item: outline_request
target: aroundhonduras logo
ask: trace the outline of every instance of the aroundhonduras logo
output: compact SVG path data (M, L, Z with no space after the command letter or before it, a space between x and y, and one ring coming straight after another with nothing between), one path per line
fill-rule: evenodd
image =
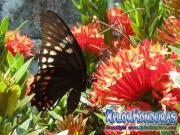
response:
M127 123L148 124L176 124L177 122L177 112L174 111L168 112L161 111L155 112L148 111L146 112L139 111L138 109L133 110L130 112L125 111L123 112L115 112L111 109L107 109L106 112L106 122L108 122L112 124L115 123Z

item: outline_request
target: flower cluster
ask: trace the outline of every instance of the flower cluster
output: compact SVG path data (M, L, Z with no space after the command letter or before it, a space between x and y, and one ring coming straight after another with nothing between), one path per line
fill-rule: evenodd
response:
M68 132L69 130L68 135L74 135L74 133L77 133L79 135L83 135L83 134L85 130L85 124L83 122L83 116L81 113L77 119L74 119L74 117L71 113L70 115L66 117L65 115L64 120L59 122L59 127L60 131L68 130Z
M176 86L174 84L172 80L169 75L169 71L180 71L172 62L173 59L179 57L172 52L168 52L166 46L161 47L159 43L154 44L146 39L143 45L138 44L137 48L132 48L128 50L119 51L115 57L111 57L104 62L101 63L97 71L95 77L96 75L98 81L94 83L94 90L92 94L92 99L96 104L100 104L117 103L123 105L130 105L141 109L152 110L156 111L161 109L167 99L173 100L168 97L170 96L167 92L174 96ZM172 106L167 104L166 101L166 105L172 109L176 109L176 105ZM167 55L171 55L170 59L166 59ZM175 101L179 100L178 96ZM173 101L170 103L173 104Z
M87 49L89 53L95 53L97 56L101 54L101 49L106 50L107 47L104 44L104 38L102 34L99 34L99 33L96 27L93 27L92 24L88 24L87 26L81 26L77 27L75 26L71 27L71 30L78 42L82 50L83 50Z
M31 42L29 37L28 36L24 36L20 35L20 32L17 32L9 38L6 43L5 46L7 46L8 50L15 56L17 53L18 52L19 52L25 56L23 57L27 57L32 56L34 55L34 51L32 49L34 48L35 44ZM6 37L10 36L13 32L14 31L9 31L6 33Z

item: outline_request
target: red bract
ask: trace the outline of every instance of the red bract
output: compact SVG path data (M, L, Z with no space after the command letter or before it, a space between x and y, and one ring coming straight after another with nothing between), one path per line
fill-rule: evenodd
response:
M31 42L29 37L27 35L25 36L20 35L20 32L16 32L15 34L8 39L5 45L6 46L7 46L9 51L15 56L17 52L19 52L25 56L23 57L27 57L35 55L33 54L35 53L31 50L34 48L35 44ZM14 31L9 31L6 33L6 37L10 36L13 32Z
M160 101L164 98L162 93L165 91L169 91L175 87L168 73L173 70L178 72L179 70L172 62L171 56L168 60L165 59L167 54L172 54L174 59L176 54L168 52L166 47L161 47L158 43L153 45L153 43L145 40L143 46L139 44L137 48L132 48L128 50L119 51L115 57L111 57L105 61L107 63L101 62L99 67L95 76L96 76L98 81L94 83L94 90L92 100L98 104L110 104L114 103L124 105L132 105L144 110L161 110L161 105Z
M74 27L76 26L71 27L71 30L78 42L82 50L83 50L87 49L89 53L95 53L97 55L101 55L102 50L106 50L107 48L104 44L104 39L103 35L98 33L97 29L90 24L86 25L88 26L84 26Z

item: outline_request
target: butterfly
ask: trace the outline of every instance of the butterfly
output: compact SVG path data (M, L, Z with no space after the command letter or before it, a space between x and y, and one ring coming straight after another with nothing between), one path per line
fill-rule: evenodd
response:
M42 38L42 43L38 58L39 70L35 76L34 75L34 80L30 87L31 87L30 94L36 94L31 101L31 106L36 106L38 110L42 110L53 109L58 101L71 89L67 99L67 109L68 113L72 113L77 107L80 100L81 92L85 92L86 88L90 88L92 82L97 80L96 78L88 77L87 72L86 62L81 49L77 41L71 32L68 27L60 17L55 13L51 11L46 12L41 14L41 18L40 20L41 24Z

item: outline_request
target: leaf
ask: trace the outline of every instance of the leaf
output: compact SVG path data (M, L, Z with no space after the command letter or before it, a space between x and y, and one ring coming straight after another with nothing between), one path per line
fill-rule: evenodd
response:
M176 66L180 68L180 60L173 60L173 62Z
M63 117L52 111L48 111L51 116L55 119L61 121L63 121Z
M171 46L168 46L170 49L178 55L180 55L180 49L176 47L169 45Z
M18 111L16 110L20 110L28 104L26 103L29 103L33 97L34 95L35 94L31 95L25 98L19 102L18 103L16 106L15 110Z
M160 21L161 16L157 16L159 17L155 18L149 28L148 27L150 37L153 37L154 31L155 33L157 26L158 28L158 24Z
M16 82L17 84L23 76L27 70L30 64L33 59L32 57L31 59L26 62L13 76L12 78L15 78Z
M13 56L11 52L9 51L8 50L7 57L7 62L8 66L11 66L16 60Z
M89 135L95 135L96 131L92 131Z
M0 114L3 118L4 116L5 111L6 109L7 103L6 100L7 102L5 91L6 93L7 86L4 82L0 82Z
M105 116L99 113L94 113L97 117L103 120L105 120Z
M180 73L175 71L170 71L169 73L173 81L176 85L179 89L180 87Z
M5 116L8 116L9 117L13 114L15 107L16 106L18 101L21 94L21 87L20 89L19 85L15 85L12 89L9 90L6 99L7 97L7 107L5 111Z
M24 24L28 22L29 21L26 21L23 23L14 31L7 37L6 37L4 42L5 42L12 36L19 30L20 30L20 29Z
M2 53L0 57L0 70L4 69L3 68L3 66L5 62L7 56L8 50L7 48L4 48Z
M134 45L138 46L138 43L142 41L138 38L134 36L129 36L131 41Z
M88 25L86 24L90 23L90 19L86 16L82 14L81 17L82 22L84 25Z
M1 131L2 131L2 135L11 135L13 132L13 128L11 123L6 123L2 128L0 131ZM1 135L1 132L0 133Z
M112 30L107 30L109 31L104 32L104 41L105 45L110 46L112 46L112 42L113 36Z
M141 40L148 38L147 37L143 30L140 28L134 23L131 24L131 25L133 29L136 34L140 39Z
M7 15L2 21L1 24L1 33L6 33L7 29L8 31L9 19Z
M25 131L29 128L30 123L32 119L32 117L29 118L25 121L19 126L18 127ZM23 133L22 131L21 135Z
M173 133L169 131L160 131L160 135L173 135Z
M107 24L108 24L108 17L106 11L104 9L100 9L99 12L99 20Z

